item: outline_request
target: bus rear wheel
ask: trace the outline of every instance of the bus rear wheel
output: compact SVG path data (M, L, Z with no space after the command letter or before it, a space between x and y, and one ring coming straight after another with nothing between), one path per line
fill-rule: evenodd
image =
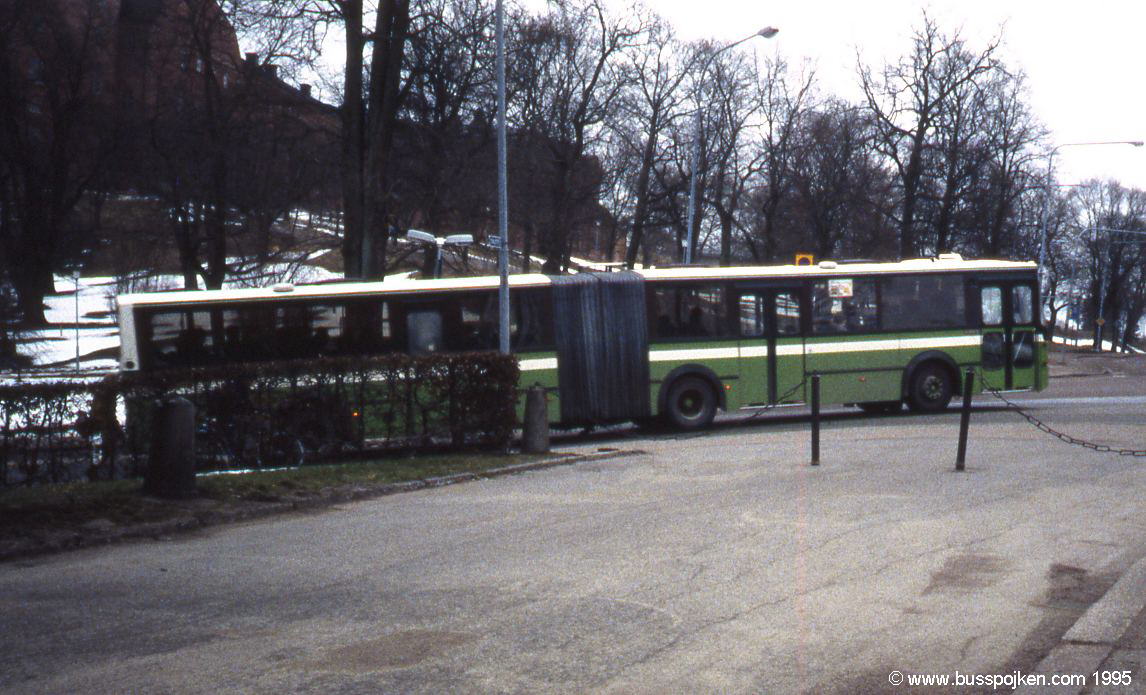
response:
M908 401L911 409L917 412L928 413L939 412L946 409L953 395L953 380L948 368L936 362L927 362L916 368L911 377L909 386Z
M666 400L666 416L670 424L679 429L692 430L704 428L711 424L716 414L717 404L716 395L711 386L706 380L693 376L686 376L675 381L669 391Z

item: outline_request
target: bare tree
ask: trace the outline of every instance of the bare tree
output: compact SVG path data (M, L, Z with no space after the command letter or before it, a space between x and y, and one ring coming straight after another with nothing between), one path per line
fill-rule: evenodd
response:
M24 324L44 325L44 296L54 291L53 273L75 259L78 251L95 240L86 238L76 216L76 208L104 173L116 138L110 95L110 26L113 19L105 3L89 0L64 7L54 1L1 0L0 9L0 87L0 187L0 255L18 299L18 308Z
M790 71L785 60L765 60L763 72L757 80L758 88L757 101L759 114L762 118L759 144L760 168L763 190L759 202L762 219L762 258L769 262L775 259L777 250L776 223L781 204L791 191L800 133L799 128L808 105L815 74L809 69L797 77L794 84L789 80Z
M1023 74L1000 73L984 85L982 107L987 172L985 177L990 216L986 224L976 225L987 237L979 247L989 256L1000 256L1012 251L1008 238L1016 235L1007 233L1008 227L1015 232L1021 228L1018 218L1020 200L1024 195L1041 194L1037 169L1038 163L1044 156L1038 146L1046 140L1046 130L1034 117L1027 102Z
M343 205L343 229L342 252L346 277L382 277L386 270L388 233L394 217L392 178L394 135L406 83L403 73L412 18L410 0L379 0L374 7L365 6L363 0L247 0L259 6L250 16L260 17L255 26L282 26L276 35L279 54L303 61L312 60L321 37L332 28L343 33L344 56L341 109L341 174ZM368 29L364 21L372 9L374 25Z
M587 158L599 141L624 89L625 72L621 68L622 52L643 32L639 22L610 15L600 0L581 0L549 6L547 13L539 16L518 15L512 72L509 76L516 99L518 127L530 140L520 145L535 156L545 154L549 171L547 203L549 222L536 230L546 272L556 272L566 267L578 227L598 220L599 173L594 172L594 162Z
M677 116L685 95L680 87L696 60L682 56L682 47L676 39L671 28L659 16L648 19L644 40L638 41L625 53L630 78L625 81L630 87L620 105L620 113L612 126L621 142L633 155L630 159L635 165L635 175L632 180L633 207L625 263L631 268L637 261L650 215L651 186L653 170L661 156L660 139L664 129L671 119Z
M979 52L969 51L959 33L944 34L930 17L924 14L921 28L915 32L911 54L897 63L885 65L880 75L876 76L860 62L859 73L867 104L875 118L880 152L893 164L900 185L899 252L901 257L915 256L921 251L916 228L916 213L924 183L926 150L935 143L935 131L944 115L951 111L956 95L985 78L996 69L996 54L1000 41L995 39Z
M1146 258L1142 245L1125 243L1114 230L1146 231L1146 193L1125 188L1114 180L1103 183L1095 182L1077 190L1084 237L1089 257L1090 313L1092 326L1099 318L1113 327L1121 318L1125 322L1126 314L1133 313L1132 299L1138 292L1143 262Z
M495 193L485 172L493 169L492 155L493 134L491 113L496 109L493 87L494 46L488 34L493 21L491 7L479 0L428 0L419 7L418 31L411 34L408 52L409 87L397 126L395 173L396 211L404 225L415 224L437 235L449 231L472 232L485 221L495 219L486 210Z
M804 112L801 119L798 147L792 175L796 198L792 204L791 227L799 233L790 243L799 244L793 250L811 250L819 259L842 256L877 258L895 256L896 248L890 248L884 230L887 209L891 207L890 178L879 165L872 147L872 131L870 119L861 108L833 100L816 109Z

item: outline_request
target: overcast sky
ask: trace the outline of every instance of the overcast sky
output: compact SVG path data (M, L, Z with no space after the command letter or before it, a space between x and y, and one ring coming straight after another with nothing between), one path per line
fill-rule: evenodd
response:
M1146 139L1146 94L1141 73L1146 64L1146 3L1142 0L1093 0L1088 3L1057 3L1046 0L936 0L929 3L907 0L790 0L786 2L762 2L758 0L651 0L646 4L671 21L682 39L712 38L733 41L771 24L781 30L773 40L756 39L751 44L757 52L776 52L794 65L805 59L814 62L822 91L853 100L860 98L856 75L856 51L873 67L908 53L913 28L919 26L924 7L946 33L960 28L971 49L979 49L1002 28L1007 65L1027 73L1031 107L1051 132L1054 144L1097 141ZM1117 179L1130 186L1146 189L1146 147L1116 146L1062 148L1055 159L1060 182L1073 183L1093 177ZM621 0L613 0L618 8L628 5Z

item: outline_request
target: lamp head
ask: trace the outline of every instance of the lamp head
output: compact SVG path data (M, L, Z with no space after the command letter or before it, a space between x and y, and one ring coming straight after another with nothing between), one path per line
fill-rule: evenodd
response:
M470 234L453 234L445 237L444 244L449 245L456 245L467 246L473 244L473 236Z
M436 237L432 234L419 230L411 229L407 231L406 237L410 240L426 243L436 243Z
M757 35L766 38L771 38L776 35L779 31L779 29L771 26L767 26L757 32Z

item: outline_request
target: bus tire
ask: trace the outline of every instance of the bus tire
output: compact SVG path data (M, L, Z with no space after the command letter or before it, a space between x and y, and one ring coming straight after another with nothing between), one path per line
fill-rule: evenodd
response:
M695 430L705 428L711 424L715 416L717 408L717 397L708 381L696 376L684 376L674 381L667 394L665 415L669 423L676 428L686 430Z
M950 371L947 367L936 361L929 361L918 366L913 372L910 379L908 391L908 402L911 409L921 413L933 413L942 411L946 409L954 393L954 381Z

